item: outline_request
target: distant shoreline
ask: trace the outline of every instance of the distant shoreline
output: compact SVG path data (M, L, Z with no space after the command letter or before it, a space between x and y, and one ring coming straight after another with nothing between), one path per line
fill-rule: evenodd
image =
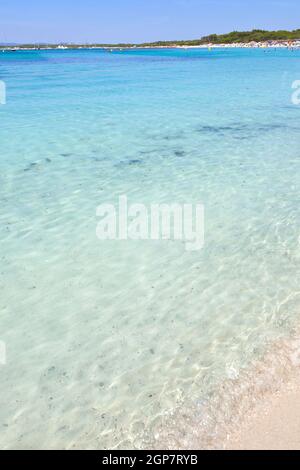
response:
M293 41L273 41L261 42L239 43L221 43L219 44L211 43L196 45L176 45L178 44L160 45L123 46L89 45L52 45L42 46L32 45L28 46L24 45L9 46L5 45L0 45L0 49L4 52L30 51L49 50L101 50L114 51L137 50L162 49L203 49L236 48L279 48L300 48L300 40Z
M182 48L186 49L195 48L207 48L218 47L216 48L260 47L264 48L269 47L300 47L300 29L296 29L292 31L283 30L273 31L258 29L254 29L251 31L235 31L225 34L212 34L195 39L189 40L179 40L157 41L138 43L123 42L115 43L101 43L97 42L85 43L79 43L63 42L53 43L47 42L21 43L13 42L0 44L0 49L12 51L20 50L36 50L71 49L108 49L112 50L117 49L141 49Z

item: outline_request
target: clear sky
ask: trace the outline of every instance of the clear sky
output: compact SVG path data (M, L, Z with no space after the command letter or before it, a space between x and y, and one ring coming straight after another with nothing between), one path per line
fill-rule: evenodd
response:
M238 29L243 30L256 28L267 29L300 29L300 0L82 0L0 0L0 42L140 42L156 40L193 39L214 32L220 33Z

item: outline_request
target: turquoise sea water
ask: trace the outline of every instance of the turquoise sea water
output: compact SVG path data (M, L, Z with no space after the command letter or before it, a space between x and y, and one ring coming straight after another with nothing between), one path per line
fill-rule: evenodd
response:
M300 315L299 260L300 108L291 102L293 80L300 80L300 50L157 50L108 52L98 51L38 51L0 54L0 77L7 85L7 104L0 107L0 340L6 344L7 364L0 366L0 448L83 448L208 447L216 435L215 423L229 418L231 394L240 376L275 340L290 334ZM180 241L99 241L96 236L96 207L103 202L116 202L124 193L132 203L203 203L205 207L205 246L201 252L187 252ZM232 384L225 389L219 416L208 404L226 381Z

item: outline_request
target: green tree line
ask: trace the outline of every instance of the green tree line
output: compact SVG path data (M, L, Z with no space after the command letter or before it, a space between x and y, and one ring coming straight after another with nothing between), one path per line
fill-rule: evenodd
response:
M220 34L222 35L212 34L199 39L189 40L158 41L149 43L137 44L129 44L125 43L119 44L65 44L66 47L75 49L82 47L95 47L104 48L104 47L111 48L116 47L120 48L133 47L156 47L189 46L205 45L209 43L216 44L248 43L255 42L300 40L300 29L289 31L284 30L272 31L253 29L255 30L242 32L234 31L227 34ZM22 48L37 48L36 44L17 45ZM57 47L57 44L41 44L38 48ZM2 46L3 49L9 46Z

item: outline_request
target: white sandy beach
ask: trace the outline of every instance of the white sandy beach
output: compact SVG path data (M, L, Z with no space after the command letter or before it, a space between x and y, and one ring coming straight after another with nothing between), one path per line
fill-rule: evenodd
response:
M299 347L299 330L297 330L291 338L286 337L274 344L262 361L257 363L256 368L252 370L255 387L249 387L244 407L244 412L228 434L224 446L225 450L300 450L300 376Z
M230 436L226 448L228 450L300 450L300 372L289 383L285 385L277 392L266 396L252 411L247 414L243 423L238 431Z

